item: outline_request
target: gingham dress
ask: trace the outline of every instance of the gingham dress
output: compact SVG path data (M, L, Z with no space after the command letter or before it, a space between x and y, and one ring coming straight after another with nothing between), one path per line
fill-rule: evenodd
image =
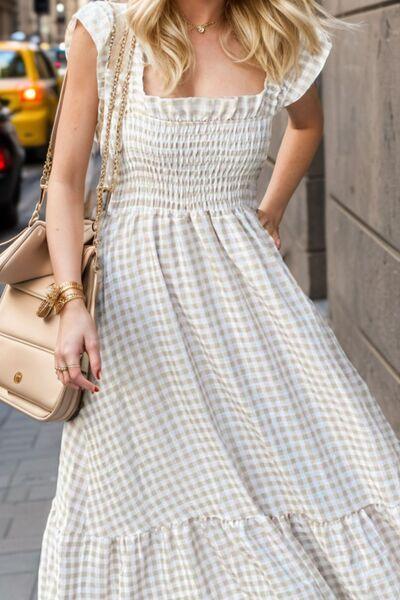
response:
M324 38L321 54L313 57L303 50L301 77L288 76L282 86L268 83L259 95L163 99L146 95L143 88L143 48L137 41L123 132L123 156L119 184L104 218L101 248L103 279L96 306L103 367L100 393L88 394L78 418L64 424L57 486L43 539L39 578L39 600L270 600L396 599L400 597L400 518L399 443L375 400L337 342L334 334L296 283L269 235L257 220L256 181L267 155L273 115L302 96L321 70L332 44ZM104 68L113 16L109 4L97 1L78 10L69 24L66 37L67 51L77 17L86 26L98 48L99 97L104 100L110 87Z

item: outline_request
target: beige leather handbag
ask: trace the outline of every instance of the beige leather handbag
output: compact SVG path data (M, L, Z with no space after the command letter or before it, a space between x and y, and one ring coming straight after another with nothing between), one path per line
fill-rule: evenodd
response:
M0 282L7 284L0 299L0 400L35 419L43 421L56 421L69 420L77 415L82 405L83 390L63 385L55 375L55 349L59 323L59 316L52 313L46 318L37 317L37 310L46 299L48 288L54 280L46 237L46 223L38 217L45 198L52 165L56 133L63 100L67 75L65 75L42 176L40 182L41 194L26 228L20 233L2 244L11 244L0 255ZM109 100L100 174L96 190L97 202L95 219L84 219L84 243L82 255L82 280L88 310L94 318L96 292L99 284L100 270L98 256L98 245L100 222L115 185L120 160L122 119L125 109L135 41L131 28L124 26L122 34L115 18L111 34L107 67L113 69L114 73ZM116 149L113 156L111 184L106 186L107 167L110 151L110 139L113 111L119 99L119 107L116 128ZM81 371L88 376L90 367L87 352L81 356ZM121 81L120 73L126 64L126 77Z

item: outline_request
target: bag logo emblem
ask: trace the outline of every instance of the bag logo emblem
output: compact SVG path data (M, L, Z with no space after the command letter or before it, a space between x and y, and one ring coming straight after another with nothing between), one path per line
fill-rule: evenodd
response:
M18 371L14 374L14 378L13 378L15 383L20 383L22 379L23 374L19 371Z

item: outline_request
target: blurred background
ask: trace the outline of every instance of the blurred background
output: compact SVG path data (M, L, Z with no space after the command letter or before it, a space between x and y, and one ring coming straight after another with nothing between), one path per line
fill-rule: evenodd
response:
M323 5L334 14L350 21L364 23L358 32L336 32L332 52L318 82L324 106L325 120L324 141L289 206L282 225L282 255L301 287L331 324L345 351L370 387L395 431L400 434L400 171L398 158L400 131L400 1L348 0L325 0ZM72 15L86 1L74 0L0 0L0 241L7 239L26 225L38 197L40 175L66 65L63 42L66 25ZM38 423L0 404L0 600L36 600L37 570L43 529L55 488L62 425ZM270 155L259 181L260 200L268 183L287 118L284 112L275 119ZM94 146L87 178L86 204L91 204L96 184L99 162L98 150Z

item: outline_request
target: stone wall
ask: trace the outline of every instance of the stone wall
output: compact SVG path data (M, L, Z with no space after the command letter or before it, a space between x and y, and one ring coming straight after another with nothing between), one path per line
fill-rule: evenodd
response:
M328 275L328 291L330 314L335 331L346 352L369 385L396 431L400 433L400 172L399 164L400 108L400 2L374 2L366 0L332 0L324 4L334 14L342 16L347 21L364 23L360 31L336 33L336 41L324 74L325 139L326 155L326 216Z

